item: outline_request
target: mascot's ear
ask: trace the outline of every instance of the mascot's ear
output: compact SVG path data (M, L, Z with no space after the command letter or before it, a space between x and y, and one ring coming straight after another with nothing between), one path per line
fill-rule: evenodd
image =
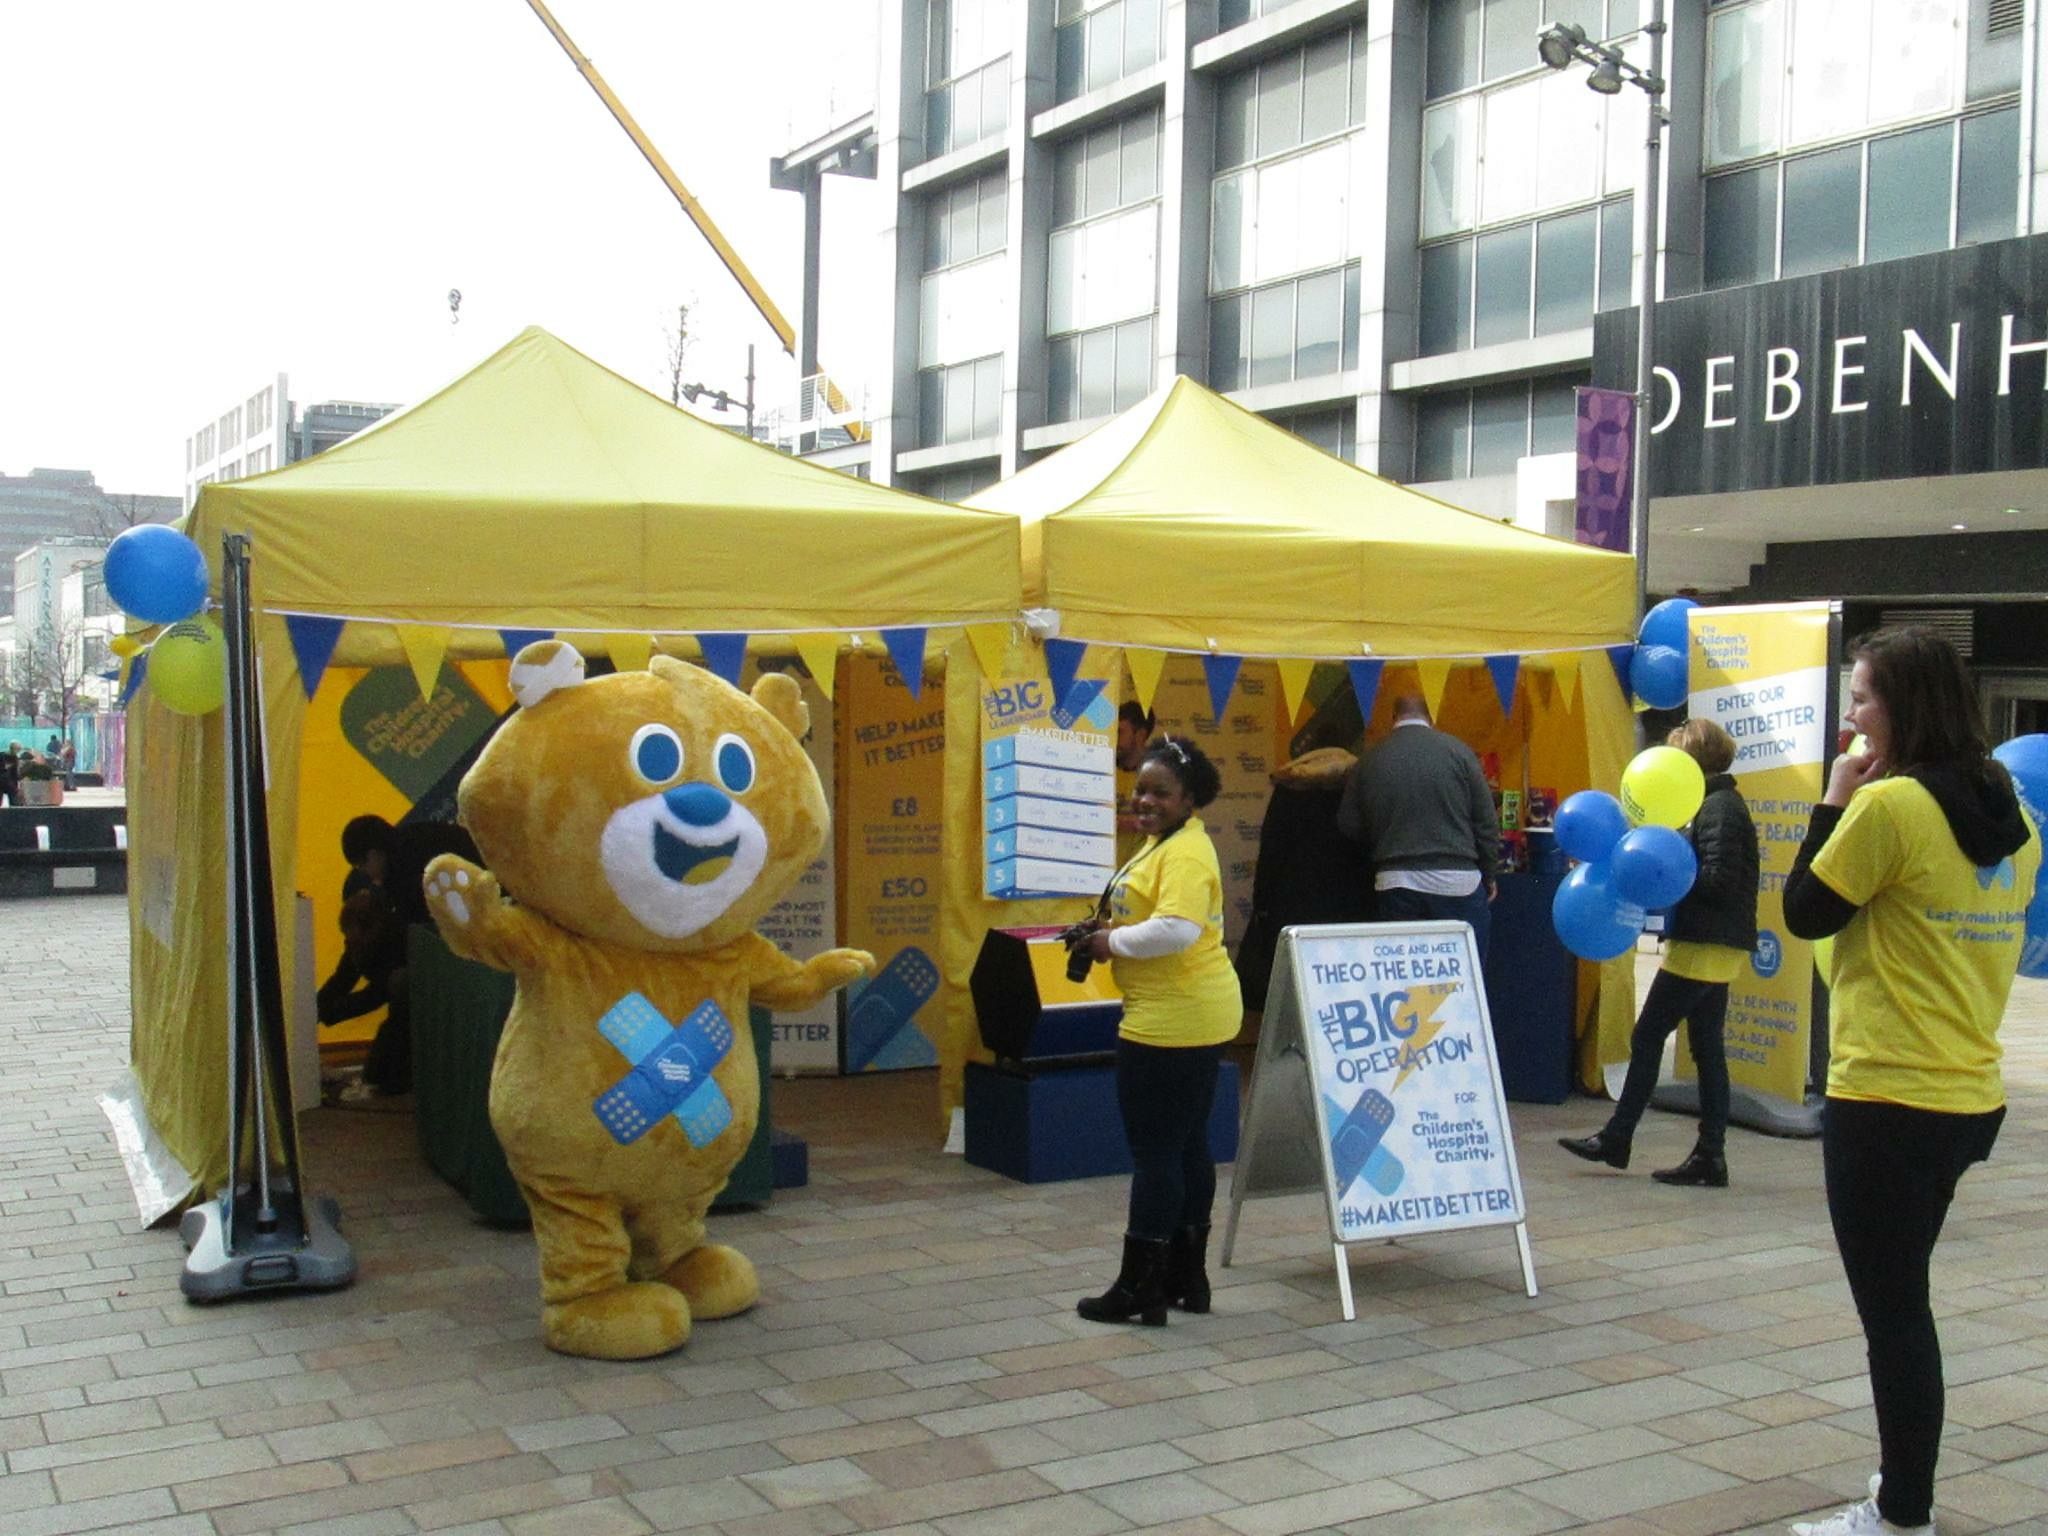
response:
M805 736L810 724L808 708L802 699L798 684L785 673L767 672L760 677L752 690L751 697L772 715L799 741Z
M549 639L530 643L520 650L512 662L508 682L519 707L529 710L563 689L581 685L585 677L585 661L574 646L559 640Z

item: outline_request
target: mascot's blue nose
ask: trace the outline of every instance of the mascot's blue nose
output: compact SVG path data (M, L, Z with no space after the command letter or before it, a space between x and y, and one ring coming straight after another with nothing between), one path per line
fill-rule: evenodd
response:
M688 783L665 791L662 797L670 811L688 825L702 827L715 825L727 816L731 802L724 793L705 783Z

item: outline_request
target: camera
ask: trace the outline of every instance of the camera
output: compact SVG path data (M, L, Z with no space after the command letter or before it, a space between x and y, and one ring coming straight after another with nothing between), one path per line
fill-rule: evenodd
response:
M1062 931L1058 939L1069 948L1065 974L1069 981L1076 984L1085 982L1095 961L1087 946L1087 942L1098 929L1092 920L1076 924Z

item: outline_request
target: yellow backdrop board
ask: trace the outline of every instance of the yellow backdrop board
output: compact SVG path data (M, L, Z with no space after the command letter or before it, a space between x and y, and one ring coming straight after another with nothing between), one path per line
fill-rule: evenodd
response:
M844 659L837 696L841 738L838 842L844 943L874 953L878 972L847 989L844 1064L847 1072L930 1066L936 1062L939 923L946 730L944 688L934 679L914 698L886 656L858 649Z
M1804 1101L1812 1030L1814 973L1811 945L1790 935L1783 922L1783 888L1819 796L1834 724L1827 709L1831 607L1825 603L1693 609L1689 644L1690 714L1722 725L1736 740L1735 778L1757 827L1761 855L1757 947L1731 988L1723 1037L1733 1083L1796 1105ZM1681 1067L1690 1072L1690 1056L1681 1053Z

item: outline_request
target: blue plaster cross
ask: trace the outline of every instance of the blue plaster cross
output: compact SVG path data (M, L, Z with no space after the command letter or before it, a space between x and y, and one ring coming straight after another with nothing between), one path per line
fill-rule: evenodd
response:
M711 1074L733 1046L733 1028L715 1003L707 1000L672 1029L663 1012L636 991L616 1003L598 1020L598 1031L634 1065L622 1079L594 1102L594 1112L610 1135L623 1146L635 1142L665 1115L674 1115L694 1148L710 1144L732 1124L731 1106Z

